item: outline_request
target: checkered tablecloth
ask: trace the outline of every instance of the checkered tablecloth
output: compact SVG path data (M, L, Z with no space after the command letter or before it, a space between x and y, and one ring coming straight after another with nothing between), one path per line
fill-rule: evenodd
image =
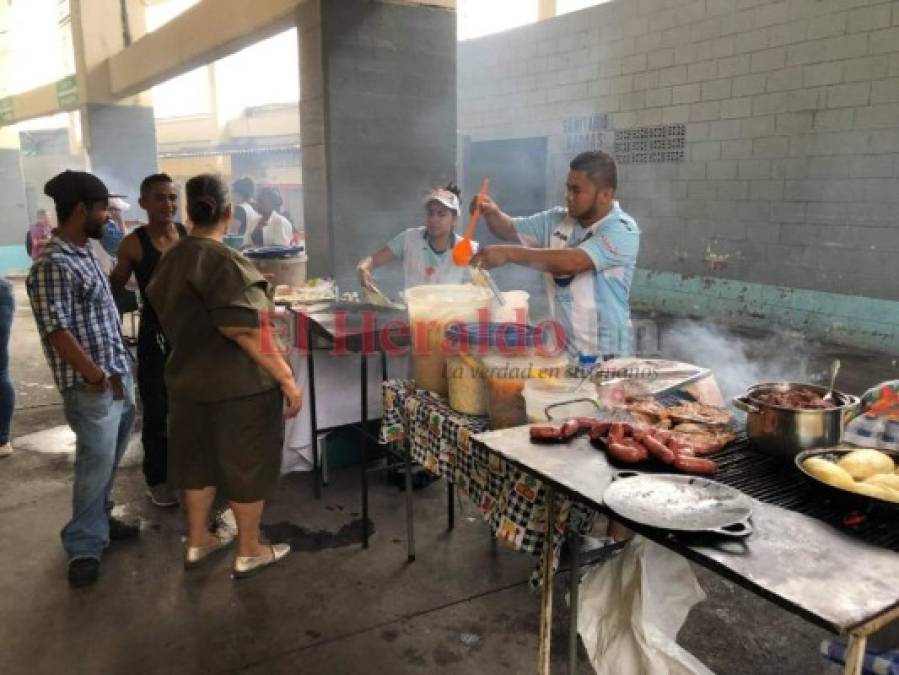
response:
M451 409L446 399L424 390L416 389L410 380L389 380L383 383L383 416L379 442L385 444L405 440L409 445L412 458L432 474L445 477L476 504L496 537L514 549L541 556L545 537L545 491L539 480L507 463L498 455L471 441L471 436L489 429L486 418L461 414ZM592 527L597 513L556 493L556 536L554 540L554 565L558 565L559 552L569 527L587 535ZM532 584L539 582L539 575L536 571L531 580Z

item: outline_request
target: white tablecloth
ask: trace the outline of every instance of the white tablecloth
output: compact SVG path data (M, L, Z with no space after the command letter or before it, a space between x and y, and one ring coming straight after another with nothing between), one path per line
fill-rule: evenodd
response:
M314 351L316 405L316 420L318 429L357 423L361 420L361 372L360 355L353 353L338 356L326 351ZM299 415L286 421L281 473L313 470L313 460L311 430L311 413L307 355L293 354L290 359L298 385L303 394L303 405ZM368 356L368 420L376 420L382 417L381 363L380 355L372 354ZM405 357L388 357L388 377L407 377L409 360Z

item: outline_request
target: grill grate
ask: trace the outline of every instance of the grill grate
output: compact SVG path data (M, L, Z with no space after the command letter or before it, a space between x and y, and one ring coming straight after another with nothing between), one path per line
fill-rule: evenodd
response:
M814 483L803 475L794 465L779 459L753 451L745 435L741 435L722 450L709 458L717 462L719 467L712 479L734 488L755 499L817 519L865 542L899 552L899 505L877 504L871 500L847 494L843 498L838 490ZM656 396L657 401L667 407L694 399L684 391L672 391ZM650 471L668 469L659 463L657 467L643 469Z
M758 500L815 518L868 543L899 552L899 507L875 504L849 495L844 499L825 487L814 484L793 466L775 458L751 451L744 436L712 457L720 464L714 480L733 487Z

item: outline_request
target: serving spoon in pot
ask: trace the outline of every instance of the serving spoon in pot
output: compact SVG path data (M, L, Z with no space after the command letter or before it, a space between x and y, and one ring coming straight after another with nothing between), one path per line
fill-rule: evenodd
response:
M837 403L834 395L835 391L835 381L841 364L839 359L834 359L831 365L830 374L830 385L828 391L823 398L824 401L831 403Z

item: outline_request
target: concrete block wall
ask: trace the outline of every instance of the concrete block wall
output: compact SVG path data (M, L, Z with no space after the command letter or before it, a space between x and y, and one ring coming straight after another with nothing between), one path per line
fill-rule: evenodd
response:
M665 124L685 124L687 137L683 162L621 165L620 199L644 229L639 267L685 279L693 276L894 301L899 300L899 20L899 2L882 0L618 0L507 32L459 44L460 133L472 141L547 136L550 150L546 171L551 203L559 203L569 157L588 146L613 150L614 131ZM609 128L595 133L579 146L566 121L605 113ZM892 325L899 324L899 306L889 304ZM899 347L899 325L892 342Z

